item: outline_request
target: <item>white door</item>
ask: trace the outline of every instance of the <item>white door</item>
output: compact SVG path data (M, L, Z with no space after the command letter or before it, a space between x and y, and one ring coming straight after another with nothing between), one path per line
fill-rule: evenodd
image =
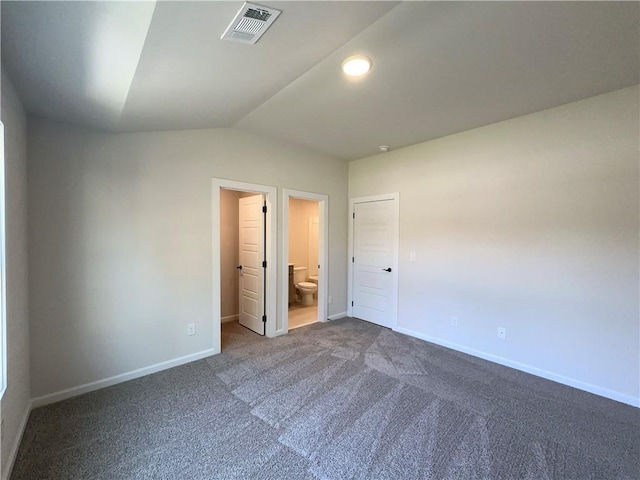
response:
M259 334L264 335L264 324L262 320L264 314L264 273L263 264L265 248L264 239L264 215L263 210L264 200L262 195L240 198L239 203L239 286L240 297L239 304L239 323Z
M397 278L398 218L398 199L390 199L377 201L354 203L353 234L353 295L352 313L354 317L369 321L385 327L395 327L397 319Z

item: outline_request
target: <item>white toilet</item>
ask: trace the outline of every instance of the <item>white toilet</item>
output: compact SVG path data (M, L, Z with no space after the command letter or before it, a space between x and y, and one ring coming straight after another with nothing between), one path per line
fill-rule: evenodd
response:
M308 279L310 283L314 283L317 287L318 286L319 280L319 276L314 276L310 275ZM314 299L317 299L317 290L315 294L314 292Z
M306 281L306 277L307 267L294 267L294 283L299 295L301 299L301 303L306 306L313 305L313 295L317 292L318 286L314 283Z

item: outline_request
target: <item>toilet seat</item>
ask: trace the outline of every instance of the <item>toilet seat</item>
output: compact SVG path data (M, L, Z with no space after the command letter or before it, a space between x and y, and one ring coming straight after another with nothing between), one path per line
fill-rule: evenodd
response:
M304 289L312 289L317 288L317 285L315 283L309 282L301 282L297 284L298 287Z

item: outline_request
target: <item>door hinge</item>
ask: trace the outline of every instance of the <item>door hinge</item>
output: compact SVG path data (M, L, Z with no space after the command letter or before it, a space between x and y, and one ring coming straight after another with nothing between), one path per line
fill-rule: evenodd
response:
M262 208L262 212L265 213L267 213L267 207L265 204Z
M262 322L265 323L266 323L267 319L267 317L268 316L264 315L262 317Z
M354 302L352 300L351 304L352 308L354 306Z
M354 263L354 257L352 257L352 263Z
M263 268L267 268L267 262L266 260L262 262L262 266Z
M355 216L355 212L353 212L352 217L353 219L357 218Z

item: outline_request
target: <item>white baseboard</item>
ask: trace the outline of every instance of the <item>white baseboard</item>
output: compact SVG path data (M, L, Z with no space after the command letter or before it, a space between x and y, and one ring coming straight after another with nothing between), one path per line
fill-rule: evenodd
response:
M328 318L328 320L334 320L342 318L347 316L347 311L336 314L330 315Z
M203 351L146 367L138 369L132 371L82 385L63 390L31 399L32 408L36 408L100 389L151 374L191 362L213 355L216 353L213 349Z
M502 357L477 350L443 340L400 327L395 327L395 331L464 353L486 360L550 380L623 403L636 407L640 407L640 398L635 397L570 378L528 365L506 359Z
M235 314L237 315L233 315L222 317L221 318L221 323L225 323L234 321L239 319L239 315Z
M13 468L17 455L23 436L30 413L33 407L33 401L28 402L15 439L11 449L9 455L6 465L5 471L1 474L2 480L8 480L10 479Z

